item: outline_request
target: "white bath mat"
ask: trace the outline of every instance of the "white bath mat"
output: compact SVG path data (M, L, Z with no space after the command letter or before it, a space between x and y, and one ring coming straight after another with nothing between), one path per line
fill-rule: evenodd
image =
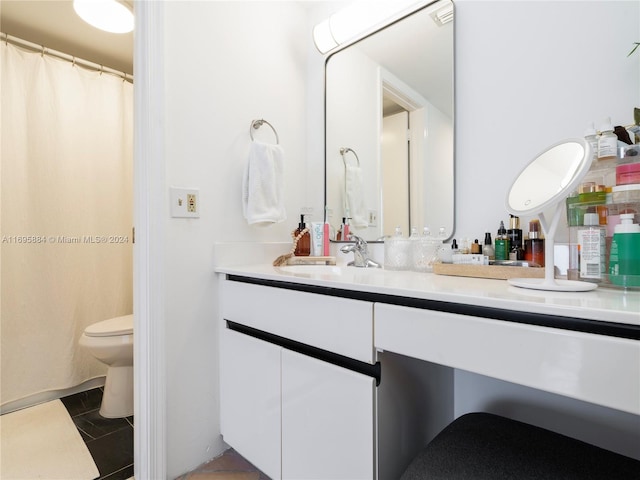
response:
M37 479L58 480L92 480L99 477L99 472L84 442L66 409L59 399L0 416L0 479L5 480L33 480Z

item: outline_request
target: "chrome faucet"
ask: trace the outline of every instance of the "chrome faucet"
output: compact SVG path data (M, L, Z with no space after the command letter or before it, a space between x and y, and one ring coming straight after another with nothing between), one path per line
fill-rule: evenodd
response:
M365 240L360 237L350 233L349 239L355 242L352 244L346 245L340 248L341 253L347 253L354 252L354 261L348 263L348 266L351 266L367 268L380 268L381 265L369 258L368 246Z

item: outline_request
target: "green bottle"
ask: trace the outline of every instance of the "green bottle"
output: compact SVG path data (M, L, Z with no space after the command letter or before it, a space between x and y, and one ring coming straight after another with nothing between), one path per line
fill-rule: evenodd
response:
M497 233L495 241L495 260L509 260L510 243L503 221L501 221L500 226Z
M609 271L609 279L613 284L625 287L640 287L640 225L633 223L634 213L620 215L622 224L616 225L611 247Z

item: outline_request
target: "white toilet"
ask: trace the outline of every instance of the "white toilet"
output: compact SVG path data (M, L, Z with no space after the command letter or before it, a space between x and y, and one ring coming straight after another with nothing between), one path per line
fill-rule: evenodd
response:
M104 417L109 418L127 417L133 415L133 315L127 315L98 322L87 327L79 341L79 345L87 349L98 360L108 365L103 397L99 413Z

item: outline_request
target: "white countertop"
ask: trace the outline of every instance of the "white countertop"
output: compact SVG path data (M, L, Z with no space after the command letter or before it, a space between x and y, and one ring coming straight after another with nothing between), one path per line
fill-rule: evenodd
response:
M429 273L387 271L383 269L367 269L352 267L307 266L285 267L275 267L269 264L254 264L256 265L219 267L215 270L219 273L269 280L371 293L466 304L493 308L588 319L636 325L640 325L640 292L601 288L588 292L557 292L530 290L511 286L505 280L501 280L448 276Z

